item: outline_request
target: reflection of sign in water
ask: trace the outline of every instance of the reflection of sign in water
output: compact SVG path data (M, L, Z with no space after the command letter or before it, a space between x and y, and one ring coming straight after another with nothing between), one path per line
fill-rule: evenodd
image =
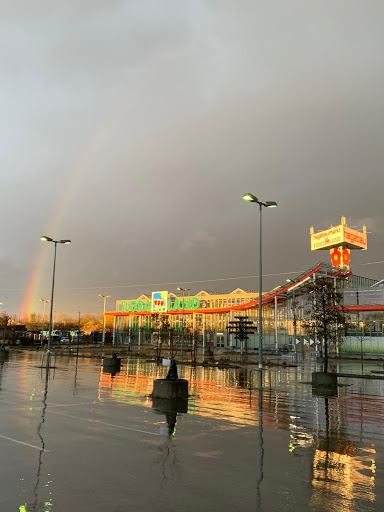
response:
M313 493L310 503L312 507L318 508L323 508L325 493L331 493L332 505L328 509L339 510L343 509L346 502L353 503L358 500L362 500L370 502L375 502L375 482L376 466L375 457L376 451L371 448L364 448L356 449L346 446L344 450L346 453L338 453L330 451L324 451L316 449L313 461L313 477L312 481Z
M161 291L159 292L152 292L151 312L154 313L162 313L167 311L167 298L168 292L166 291Z

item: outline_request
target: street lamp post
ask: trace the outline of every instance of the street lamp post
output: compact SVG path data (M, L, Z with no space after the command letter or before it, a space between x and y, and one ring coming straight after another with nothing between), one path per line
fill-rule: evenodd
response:
M44 329L45 313L46 304L51 301L48 299L41 299L40 297L39 301L43 302L43 313L41 335L41 346L43 346L43 333Z
M78 327L77 344L77 357L78 359L79 349L80 338L81 322L81 312L79 310L75 310L77 311L79 316L78 319Z
M111 295L105 295L99 294L98 296L102 298L103 298L104 305L103 306L103 323L102 342L102 347L104 347L105 341L105 319L106 303L106 299L111 297Z
M181 325L181 362L183 362L183 350L184 332L184 321L183 323L184 315L184 300L182 299L182 306ZM183 299L185 295L185 293L190 291L190 289L185 289L181 287L177 287L177 290L182 292L182 297Z
M260 201L253 194L247 193L242 196L245 201L256 203L259 205L259 217L260 221L259 228L259 316L258 322L259 326L259 348L258 355L260 374L263 367L263 357L262 353L263 347L263 337L262 314L262 208L264 207L268 208L277 207L277 203L273 201L269 201L265 202Z
M54 291L55 274L56 260L57 244L70 244L72 241L67 239L63 240L54 240L47 236L40 236L40 240L54 243L54 258L53 262L52 285L51 289L50 310L49 324L48 335L47 359L46 368L49 369L50 361L51 337L52 329L53 303Z
M297 346L296 342L297 332L296 311L295 296L295 287L293 287L292 290L292 303L293 323L293 338L295 357L297 363ZM294 283L295 282L291 279L287 279L286 281L290 283Z

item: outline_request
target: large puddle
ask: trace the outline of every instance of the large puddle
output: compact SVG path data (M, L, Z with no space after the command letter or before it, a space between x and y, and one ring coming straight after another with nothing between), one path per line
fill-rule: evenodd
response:
M262 510L267 512L287 510L352 511L383 511L384 380L340 379L337 396L313 396L310 381L315 364L310 362L294 367L275 367L265 373L263 393L258 393L257 376L248 369L212 368L184 366L181 375L189 381L190 396L187 407L177 409L152 402L151 395L153 379L165 376L167 368L138 359L124 359L120 372L113 374L103 371L99 360L58 357L48 376L40 366L41 356L34 353L14 353L0 368L0 448L2 453L0 511L63 511L184 510ZM383 370L379 365L344 363L334 369L339 372L360 374Z

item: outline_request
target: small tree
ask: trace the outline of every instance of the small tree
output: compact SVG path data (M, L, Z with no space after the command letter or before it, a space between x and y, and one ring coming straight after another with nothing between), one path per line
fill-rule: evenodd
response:
M153 330L156 337L155 352L157 360L160 360L162 356L162 349L164 344L168 341L170 334L171 328L169 320L167 315L161 315L153 314L152 319Z
M6 333L7 327L10 323L11 318L10 317L6 312L2 312L0 317L1 319L1 327L3 331L3 339L2 341L4 342L6 338Z
M324 369L324 373L328 373L328 359L329 347L332 343L336 346L341 343L342 335L345 331L346 321L345 311L342 304L342 293L334 286L334 279L324 276L318 278L305 288L308 294L307 299L307 306L304 310L304 317L303 326L311 335L316 334L318 338L324 340L324 354L325 360Z

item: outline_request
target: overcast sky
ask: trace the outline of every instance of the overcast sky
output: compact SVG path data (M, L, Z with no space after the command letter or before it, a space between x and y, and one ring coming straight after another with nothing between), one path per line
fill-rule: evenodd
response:
M232 291L238 286L257 290L258 279L218 280L258 274L258 208L241 200L246 191L264 200L275 200L280 207L263 212L264 287L266 291L320 261L329 261L328 251L310 253L309 226L319 230L338 223L344 214L348 225L368 228L368 250L352 253L353 273L383 279L384 263L373 263L384 260L383 169L384 82L383 53L383 1L340 1L180 0L0 0L1 109L0 136L2 242L0 248L0 302L8 313L19 313L31 278L41 260L41 276L34 293L34 311L42 311L38 298L50 298L53 246L39 241L40 234L73 240L71 246L58 246L54 311L77 314L75 310L100 312L103 304L97 293L110 294L116 299L136 298L139 294L160 289L174 291L178 285L198 290Z

